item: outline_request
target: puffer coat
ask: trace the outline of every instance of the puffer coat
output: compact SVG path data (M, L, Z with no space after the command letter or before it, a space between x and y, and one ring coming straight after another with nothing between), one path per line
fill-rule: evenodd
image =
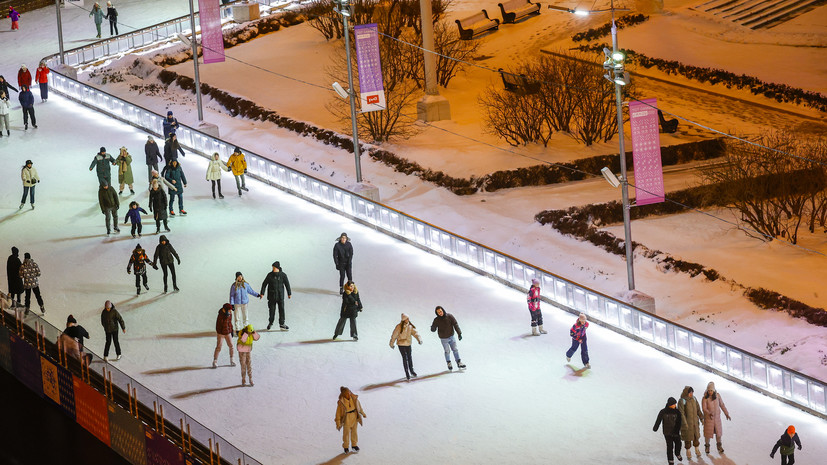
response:
M683 417L683 421L681 425L681 439L686 442L700 440L700 428L699 423L703 424L703 416L700 405L694 395L690 399L688 396L690 387L686 386L683 391L678 402L678 409Z
M345 318L355 318L358 316L358 312L362 310L362 304L358 290L354 284L352 292L348 289L343 292L340 317Z
M21 171L21 177L24 187L31 187L40 181L38 174L36 169L32 166L31 168L25 166Z
M117 332L119 325L122 330L125 330L125 325L123 319L119 313L113 305L109 310L104 309L101 313L101 324L103 327L105 332L108 333Z
M712 396L707 396L708 388L704 395L702 402L704 433L704 438L712 438L716 433L720 439L722 436L722 426L721 411L729 418L729 414L720 394L716 390ZM714 384L710 383L714 388Z
M168 205L168 198L165 192L160 188L150 190L149 207L150 211L153 212L154 219L159 221L168 219L167 207Z
M226 165L232 170L233 175L237 175L236 176L244 174L247 168L246 158L242 153L238 152L234 152L230 157Z
M409 321L403 330L402 327L402 323L397 324L393 332L389 345L393 348L395 342L400 346L411 346L414 338L421 344L421 340L414 326Z
M211 159L208 163L208 167L206 173L206 180L211 181L221 180L222 171L227 171L228 169L227 165L219 159Z

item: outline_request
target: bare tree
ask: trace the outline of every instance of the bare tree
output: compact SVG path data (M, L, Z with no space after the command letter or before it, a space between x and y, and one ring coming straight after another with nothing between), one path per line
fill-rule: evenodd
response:
M502 138L509 144L513 146L524 145L535 142L541 142L546 147L553 133L546 109L541 98L536 94L514 93L491 86L482 93L478 99L481 106L483 107L486 131Z

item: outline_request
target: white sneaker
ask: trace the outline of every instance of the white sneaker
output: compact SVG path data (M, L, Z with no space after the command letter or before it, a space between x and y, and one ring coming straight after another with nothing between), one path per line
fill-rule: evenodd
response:
M214 360L212 363L212 368L216 368L217 366L217 360Z
M123 355L117 355L116 359L114 360L118 361L121 360L122 356Z
M586 369L590 369L591 367L589 363L588 362L585 366Z
M105 357L103 358L104 362L108 362L109 361L108 357Z
M236 364L231 358L231 366L234 367L236 366Z

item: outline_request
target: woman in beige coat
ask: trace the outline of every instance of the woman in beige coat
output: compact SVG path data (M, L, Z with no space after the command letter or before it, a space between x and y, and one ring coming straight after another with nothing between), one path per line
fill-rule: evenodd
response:
M128 185L128 186L132 195L136 194L133 188L134 179L131 166L132 158L125 147L121 147L120 150L119 155L116 160L116 163L118 167L119 191L119 195L123 193L124 185Z
M358 434L357 430L358 426L362 424L362 418L367 417L363 411L357 395L353 394L347 387L341 386L338 400L336 414L334 419L336 424L337 430L343 430L343 448L345 453L349 453L349 445L356 453L360 450L358 446Z
M422 342L418 334L414 325L410 323L409 318L406 314L401 313L401 322L397 324L392 334L389 344L392 350L395 342L399 346L399 350L403 361L403 366L407 379L410 380L411 376L418 377L413 368L411 353L411 347L414 337L420 345Z
M714 383L710 382L707 387L702 402L705 445L705 452L709 455L709 441L715 434L717 443L717 448L719 453L723 454L724 452L721 439L722 435L722 427L721 412L723 412L728 421L732 420L730 416L720 394L716 391Z
M700 434L699 422L703 423L703 417L701 408L697 400L694 395L694 389L690 386L685 386L678 402L678 409L682 415L681 432L681 438L684 442L687 458L691 458L691 451L690 447L694 445L696 454L700 458L699 442Z

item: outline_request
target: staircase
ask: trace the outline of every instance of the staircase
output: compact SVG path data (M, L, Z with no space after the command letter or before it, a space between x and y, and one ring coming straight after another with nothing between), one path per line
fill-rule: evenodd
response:
M742 26L752 29L768 29L783 23L822 5L827 4L827 0L710 0L693 8L694 10L705 12L736 23Z

